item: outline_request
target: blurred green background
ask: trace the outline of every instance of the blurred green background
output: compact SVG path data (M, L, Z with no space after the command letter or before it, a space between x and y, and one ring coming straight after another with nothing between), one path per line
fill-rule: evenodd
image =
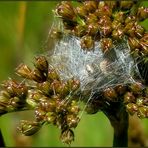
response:
M20 62L24 62L28 64L32 64L33 59L35 55L46 52L50 46L48 40L48 35L51 24L53 20L53 13L52 11L56 5L57 1L39 2L35 1L29 2L18 1L16 2L0 2L0 82L11 77L16 78L15 71L14 71ZM32 115L27 112L22 112L20 113L11 113L1 117L0 120L0 127L4 137L5 142L7 147L11 147L20 146L18 147L27 146L36 146L40 147L47 146L45 147L56 146L66 146L61 143L59 139L60 131L55 127L51 125L45 126L36 134L34 136L28 137L22 136L16 129L18 123L20 119L30 119L31 121ZM112 146L113 131L109 122L107 118L101 113L98 113L94 115L88 115L84 114L80 123L75 130L75 140L71 146ZM141 121L145 135L148 135L148 122L146 119Z

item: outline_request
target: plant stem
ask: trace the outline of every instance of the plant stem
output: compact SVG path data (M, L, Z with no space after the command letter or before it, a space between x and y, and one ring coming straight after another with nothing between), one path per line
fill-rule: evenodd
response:
M123 118L117 122L114 123L114 126L112 123L114 130L114 136L113 143L113 147L127 147L128 145L128 113L125 112L125 114Z
M113 143L113 147L127 147L128 145L128 130L129 120L128 113L126 111L125 106L122 105L124 104L117 103L113 103L112 105L111 103L111 107L112 108L108 109L103 110L103 111L110 121L111 124L114 130L114 136Z

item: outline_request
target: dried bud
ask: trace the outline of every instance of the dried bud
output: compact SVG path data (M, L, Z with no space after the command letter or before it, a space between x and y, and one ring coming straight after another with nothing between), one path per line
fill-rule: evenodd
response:
M126 106L126 108L130 115L134 115L137 111L138 109L136 104L132 103L128 103Z
M134 37L133 38L129 37L128 39L128 43L131 49L132 50L136 48L139 49L140 48L140 44L138 39Z
M94 41L91 36L86 35L82 37L81 42L81 48L89 51L90 49L91 51L94 47Z
M144 8L143 6L139 8L138 7L137 17L140 18L138 19L142 21L143 20L148 18L148 8Z
M40 109L46 112L54 112L56 107L56 102L55 101L50 99L50 100L41 101L39 104ZM47 99L48 99L48 98L47 97Z
M60 80L60 78L56 70L49 70L48 73L48 80L51 81L56 80Z
M87 16L86 20L87 24L96 23L98 22L98 19L96 15L92 13L91 13Z
M66 20L75 21L76 19L75 11L72 5L71 6L71 2L67 1L65 1L61 2L58 6L57 4L56 12L59 16Z
M92 36L96 36L99 30L99 25L96 23L92 23L88 25L88 27L87 31L88 35Z
M113 30L112 35L112 36L115 40L119 40L123 39L124 33L124 29L121 27L120 27L115 30Z
M116 92L120 95L126 94L124 93L127 91L127 87L123 85L117 85L115 88Z
M99 5L99 6L95 13L98 17L99 16L105 15L111 17L112 13L112 9L107 5L104 3L104 5Z
M125 10L129 9L133 6L134 2L132 1L120 1L120 8Z
M49 95L52 91L53 93L52 87L51 87L49 82L47 81L46 81L42 83L37 83L37 88L42 92L47 95Z
M9 95L13 97L14 96L22 97L22 98L26 96L27 92L27 86L26 88L25 84L22 83L22 84L15 81L15 80L10 79L6 81L3 83L3 86L9 94Z
M140 118L148 118L148 107L146 106L142 106L144 107L139 107L138 109L137 116Z
M110 50L113 46L112 40L109 38L104 38L100 40L101 44L101 47L104 53L108 52L108 50Z
M36 121L41 122L39 121L44 121L46 113L46 112L40 109L41 108L36 108L35 111L35 115Z
M98 3L97 1L84 1L83 4L84 2L84 6L87 11L92 13L93 12L97 9Z
M86 17L88 13L86 9L86 7L82 6L80 6L76 8L77 14L81 17L85 18Z
M33 121L31 121L21 120L20 126L18 128L19 131L26 136L30 136L34 134L41 128L41 124L37 122Z
M73 140L74 142L74 134L72 130L71 129L67 129L67 130L62 131L60 138L62 142L67 144L70 145Z
M33 80L39 83L41 83L45 81L46 81L46 76L43 74L45 73L43 73L37 69L34 69L32 72L31 77Z
M47 59L43 56L38 56L40 57L36 57L35 60L34 64L36 68L40 71L45 72L47 76L48 68L48 63Z
M115 12L113 16L115 18L113 19L122 23L125 21L125 13L121 11L117 12Z
M132 93L131 92L127 92L124 96L124 103L133 103L137 100L136 99Z
M72 32L73 32L73 34L79 37L81 37L85 35L86 33L86 26L78 25L77 25Z
M142 94L143 86L142 84L137 82L138 83L134 83L130 85L130 88L134 95L135 94Z
M24 64L20 64L16 69L16 74L17 74L22 77L29 79L31 79L31 75L32 71L31 70L28 66Z
M112 88L108 88L104 90L103 94L106 99L110 101L116 102L117 100L117 95L116 91Z
M54 124L56 120L56 114L52 112L48 112L46 115L46 117L45 117L47 122L49 123L53 123Z
M76 127L78 124L80 119L76 116L74 115L67 115L67 124L69 127L70 128L76 128Z

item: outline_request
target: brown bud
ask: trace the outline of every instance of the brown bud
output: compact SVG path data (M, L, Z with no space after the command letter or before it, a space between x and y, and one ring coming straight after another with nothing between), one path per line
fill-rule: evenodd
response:
M40 109L41 108L36 108L35 111L35 115L36 121L41 122L39 121L44 121L46 112Z
M55 101L50 99L50 100L41 101L39 104L40 109L46 112L54 112L54 111L56 107L56 102Z
M98 9L95 11L95 13L98 17L99 16L105 15L111 17L112 13L112 9L107 5L104 3L104 5L99 5Z
M31 78L35 81L39 83L41 83L45 81L46 81L46 77L43 72L39 71L38 69L34 69L31 74Z
M103 93L104 97L110 101L114 101L113 102L117 101L117 95L116 91L112 88L108 88L106 89L105 89Z
M22 77L29 79L31 79L31 72L32 72L30 68L26 65L24 64L20 64L16 69L16 74L17 74Z
M88 27L87 31L88 35L92 36L96 36L98 32L99 28L99 25L96 23L92 23L88 25Z
M116 20L123 23L125 20L125 13L121 11L117 12L115 12L113 16L115 20Z
M62 142L67 144L70 145L73 140L74 142L74 134L72 130L71 129L67 129L67 130L62 131L60 138Z
M56 13L61 17L64 19L72 21L75 21L76 19L75 11L72 5L71 6L71 2L67 1L64 1L62 2L58 5L57 5L56 9Z
M124 10L130 9L133 5L135 3L132 1L120 1L120 8Z
M80 119L76 116L74 115L67 115L67 123L70 129L71 128L76 128L76 126L77 126Z
M46 117L45 117L47 122L49 123L53 123L54 125L56 118L56 114L52 112L48 112L46 115Z
M38 89L45 94L48 95L52 92L54 91L52 89L49 82L47 81L46 81L42 83L38 83L37 86Z
M112 36L115 40L119 40L123 39L124 34L124 30L121 26L121 29L120 27L115 30L113 30L112 35Z
M136 17L134 16L128 16L127 18L126 16L125 23L126 25L131 22L135 22L136 21Z
M139 107L138 109L137 116L140 118L148 118L148 106L142 106L144 107Z
M103 53L105 53L109 51L113 46L112 39L108 38L104 38L100 40L101 44L101 46Z
M141 19L141 21L148 18L148 8L146 7L145 9L142 5L142 7L138 8L137 16L140 21Z
M116 92L120 95L126 94L124 93L127 91L127 87L123 85L117 85L115 88Z
M36 68L40 71L45 72L47 76L48 66L48 62L46 58L47 57L41 56L37 57L36 56L34 64Z
M97 9L98 3L97 1L84 1L83 3L85 8L87 11L92 13L93 12Z
M132 50L136 48L139 49L140 48L140 44L138 39L134 37L133 38L129 37L128 39L128 43L131 49Z
M88 51L93 49L94 47L94 41L91 36L86 35L82 37L81 42L81 48L84 49Z
M85 18L86 17L88 12L87 13L86 7L82 6L80 6L76 8L76 11L79 16Z
M81 37L85 35L86 33L86 26L78 25L72 30L72 31L74 35L75 35L79 37Z
M134 96L131 92L127 92L124 96L124 103L134 103L136 100Z
M126 106L126 108L130 115L134 115L137 111L138 109L136 104L132 103L128 103Z
M31 121L21 120L20 126L18 128L19 131L26 136L30 136L34 134L41 128L41 124L37 122L33 121Z
M87 24L96 23L98 22L98 19L96 15L92 13L91 13L87 16L86 20Z
M130 88L134 95L135 94L142 94L143 86L141 83L137 82L138 83L134 83L130 85Z
M49 70L48 73L48 80L51 81L55 80L59 80L60 78L56 70Z

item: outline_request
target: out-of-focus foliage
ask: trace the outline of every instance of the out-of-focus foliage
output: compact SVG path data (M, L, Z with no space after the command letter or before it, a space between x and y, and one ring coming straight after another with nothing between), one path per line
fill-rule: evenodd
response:
M48 43L46 44L48 34L51 24L53 20L53 15L52 10L58 1L40 2L21 2L0 2L0 64L0 82L6 79L10 76L15 78L14 71L15 67L17 67L20 62L31 64L35 55L42 53L47 51ZM31 137L27 137L20 135L20 133L16 131L16 126L20 119L31 119L32 115L28 114L28 112L22 112L20 113L14 113L8 114L0 118L0 127L2 131L6 145L7 146L43 146L64 146L58 138L59 132L56 127L50 126L44 126L38 133ZM101 113L98 113L94 115L88 115L84 114L80 123L75 131L75 140L72 146L110 146L112 143L112 139L113 131L109 122L105 116ZM146 126L148 122L146 119L141 121L144 127L144 131L147 136L148 134L148 127ZM147 25L147 23L144 24Z

